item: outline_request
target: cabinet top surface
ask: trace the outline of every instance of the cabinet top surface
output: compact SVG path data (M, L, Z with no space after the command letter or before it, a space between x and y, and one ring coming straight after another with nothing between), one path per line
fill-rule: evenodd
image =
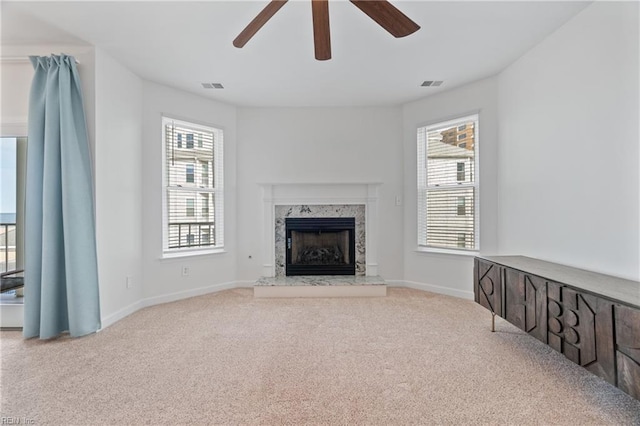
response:
M625 279L603 274L522 256L479 256L478 258L545 278L563 284L640 308L640 282Z

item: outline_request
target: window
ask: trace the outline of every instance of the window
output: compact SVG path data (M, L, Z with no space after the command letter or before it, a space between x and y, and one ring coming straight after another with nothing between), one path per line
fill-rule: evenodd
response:
M180 133L176 133L176 136L177 148L182 148L182 134Z
M459 134L457 138L458 141L465 139L467 136L467 134L465 133L461 134Z
M478 144L478 116L474 115L418 128L417 135L417 150L418 228L417 237L419 247L441 249L464 250L478 250L478 158L477 154ZM466 143L458 145L456 139L449 137L453 132L457 132L462 126L473 131L466 131Z
M186 175L185 182L188 183L194 183L195 179L194 174L194 165L192 164L186 164Z
M163 228L163 253L168 254L183 251L217 248L223 248L223 194L223 130L211 127L163 117L163 149L164 153L163 170L164 201ZM181 134L185 135L185 148L194 148L194 143L197 138L198 150L177 150L183 138Z
M195 200L192 198L187 198L186 201L186 215L187 217L191 217L195 216Z
M458 197L457 198L457 214L458 216L462 216L466 215L466 205L465 198L464 196L460 196Z
M457 130L460 131L464 131L466 128L466 124L462 125L461 125L457 127Z
M457 181L464 181L465 179L465 163L463 162L458 162L457 165Z
M0 254L0 273L18 269L18 257L19 253L18 246L17 224L18 220L18 209L17 194L19 186L18 182L21 178L19 170L23 167L18 167L19 160L19 139L13 138L0 138Z
M202 185L206 187L209 183L209 167L208 163L205 162L201 164L201 169L202 175L201 173L202 179Z
M205 219L209 216L209 194L201 194L202 202L202 215Z

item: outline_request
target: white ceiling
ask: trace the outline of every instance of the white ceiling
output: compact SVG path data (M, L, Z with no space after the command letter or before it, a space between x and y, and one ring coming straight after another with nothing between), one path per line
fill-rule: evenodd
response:
M397 105L495 74L503 69L584 8L589 2L561 1L544 2L534 1L489 2L397 1L391 2L423 28L406 38L395 39L348 1L334 0L330 2L331 36L333 59L322 62L314 59L310 0L289 1L241 50L232 46L232 41L268 1L236 1L176 2L153 1L133 2L1 2L2 46L56 44L64 45L87 44L99 46L140 77L236 105L249 106L350 106ZM226 87L222 90L202 89L200 82L220 82ZM445 80L439 88L419 87L424 80Z

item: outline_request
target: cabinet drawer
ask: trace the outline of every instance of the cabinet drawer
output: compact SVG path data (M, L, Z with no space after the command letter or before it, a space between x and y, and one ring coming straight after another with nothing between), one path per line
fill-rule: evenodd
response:
M548 282L548 341L550 346L562 353L569 359L611 383L616 384L614 345L613 338L613 303L589 294L583 293L556 283Z
M496 264L476 259L474 261L474 294L476 302L498 315L503 316L501 279L501 268Z
M505 296L505 301L503 309L505 319L543 342L547 344L547 295L546 280L537 276L525 273L509 268L504 268Z

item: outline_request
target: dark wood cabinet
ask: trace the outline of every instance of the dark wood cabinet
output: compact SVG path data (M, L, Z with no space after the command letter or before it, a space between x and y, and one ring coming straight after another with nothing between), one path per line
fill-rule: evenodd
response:
M474 287L475 301L497 315L502 315L502 299L501 274L501 268L497 265L493 263L480 260L476 260L474 267Z
M506 256L508 257L475 258L474 289L477 302L561 353L574 362L640 400L640 283L635 282L528 258ZM594 291L601 286L602 292Z

